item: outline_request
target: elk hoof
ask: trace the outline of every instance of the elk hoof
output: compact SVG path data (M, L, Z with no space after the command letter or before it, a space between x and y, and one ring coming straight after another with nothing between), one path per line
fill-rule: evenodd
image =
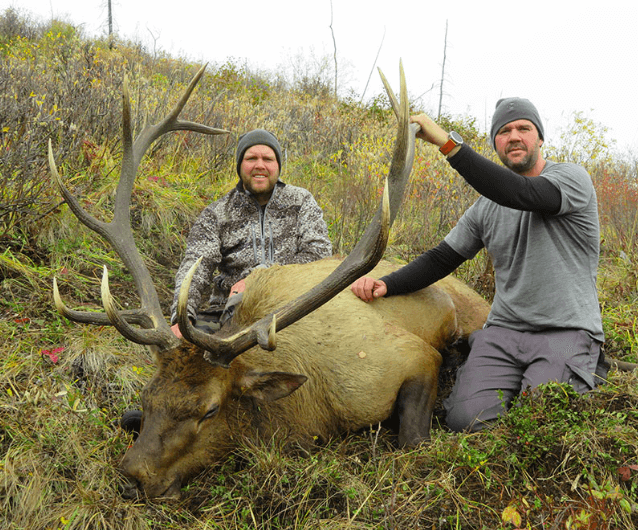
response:
M121 418L120 423L121 428L125 431L133 434L135 439L139 435L141 428L142 411L138 410L129 410L124 413Z

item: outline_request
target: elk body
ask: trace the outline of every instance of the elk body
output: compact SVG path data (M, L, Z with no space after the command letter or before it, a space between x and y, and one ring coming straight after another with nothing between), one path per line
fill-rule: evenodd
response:
M152 141L171 130L192 130L210 135L226 132L177 119L203 72L202 67L171 114L158 125L145 128L133 143L127 91L125 87L123 120L124 156L112 223L101 222L87 214L62 183L50 154L51 170L64 198L79 219L108 240L133 276L141 302L140 310L118 311L110 295L106 270L101 284L105 314L74 311L64 306L54 281L54 297L59 311L70 319L84 323L113 324L127 339L150 346L155 353L157 370L141 394L143 413L140 435L121 462L120 469L127 480L126 495L133 495L138 489L149 497L176 496L183 483L204 467L217 462L247 436L270 437L276 435L300 443L324 439L380 422L396 412L399 419L399 443L410 447L428 439L441 357L438 350L482 326L490 307L464 284L449 278L416 293L363 303L346 288L357 278L371 271L381 277L393 266L379 261L385 249L389 227L396 215L412 165L416 126L409 124L407 91L401 70L401 102L397 100L383 79L398 120L397 139L383 200L371 224L351 254L343 260L328 259L304 265L276 266L255 271L247 279L243 301L230 321L215 335L207 335L191 326L185 308L189 280L184 281L178 317L183 339L176 338L163 316L155 288L134 243L129 220L129 203L137 166Z
M449 278L412 295L392 297L366 304L347 290L277 335L277 349L271 355L255 347L238 356L227 369L205 362L200 348L190 346L163 353L157 371L142 393L144 423L139 437L121 463L121 471L150 496L178 494L182 478L194 475L205 466L218 461L245 439L269 439L273 436L305 445L373 425L390 417L395 410L399 419L398 442L404 446L413 446L428 439L441 356L437 349L444 349L461 334L469 333L483 324L490 306L485 301L459 281ZM235 317L237 324L247 326L313 285L337 266L339 261L326 259L311 264L283 266L260 270L248 277L245 297ZM460 317L468 327L464 332L459 326L454 299L459 303L466 298L472 300ZM395 267L382 261L371 273L380 277Z

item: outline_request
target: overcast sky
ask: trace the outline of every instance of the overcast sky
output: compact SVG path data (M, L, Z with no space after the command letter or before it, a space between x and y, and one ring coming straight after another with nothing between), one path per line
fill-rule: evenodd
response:
M615 138L622 149L638 153L638 2L624 0L503 2L489 0L477 1L333 0L333 28L342 80L361 96L379 49L378 65L398 91L398 62L402 58L411 96L421 96L422 108L437 114L446 21L448 28L443 110L453 115L472 115L484 131L499 97L519 96L529 98L537 107L545 123L547 140L570 122L569 115L575 110L611 129L608 138ZM333 56L330 0L210 1L180 0L113 0L114 27L119 36L144 42L152 51L153 45L172 54L221 65L230 57L259 69L272 70L297 58ZM107 0L0 0L0 9L12 6L47 20L54 16L81 26L90 35L107 33ZM366 93L367 97L382 91L376 70Z

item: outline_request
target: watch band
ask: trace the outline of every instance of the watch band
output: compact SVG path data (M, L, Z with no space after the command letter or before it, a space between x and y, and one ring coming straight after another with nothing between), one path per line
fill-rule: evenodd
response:
M453 131L448 134L448 141L444 145L440 147L440 151L443 155L447 155L456 147L463 144L463 141L459 134Z

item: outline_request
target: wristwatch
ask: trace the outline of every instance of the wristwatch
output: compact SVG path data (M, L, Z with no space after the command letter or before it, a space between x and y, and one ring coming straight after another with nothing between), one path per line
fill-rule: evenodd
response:
M443 155L447 155L456 147L463 144L463 139L457 132L453 131L448 134L448 141L444 145L440 147L440 151Z

